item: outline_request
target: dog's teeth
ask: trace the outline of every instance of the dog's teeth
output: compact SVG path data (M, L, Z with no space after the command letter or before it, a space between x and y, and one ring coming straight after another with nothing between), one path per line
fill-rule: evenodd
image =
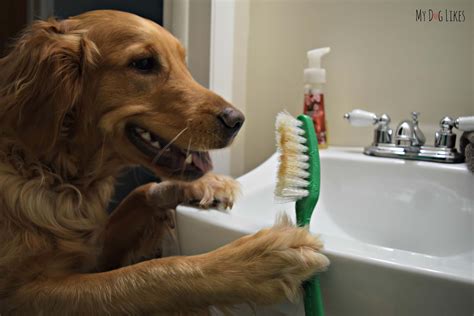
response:
M158 141L155 141L151 142L151 145L156 148L160 149L161 147L160 143Z
M139 127L135 127L135 131L136 131L141 134L145 132L145 130Z
M146 140L149 141L151 140L151 136L149 132L145 132L141 134L141 137Z
M192 162L192 155L191 154L187 156L185 160L186 165L187 164L191 164Z

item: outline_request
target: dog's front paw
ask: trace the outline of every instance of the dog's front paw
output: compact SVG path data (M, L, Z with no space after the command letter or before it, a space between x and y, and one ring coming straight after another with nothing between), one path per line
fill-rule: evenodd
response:
M224 267L222 272L228 276L233 275L234 289L238 289L238 296L244 295L246 300L254 301L263 304L270 304L278 302L285 298L294 301L299 297L302 282L318 272L326 270L329 264L328 258L319 252L323 246L322 242L316 237L312 236L305 228L298 228L293 226L288 219L284 218L281 222L269 229L264 229L253 235L243 237L228 245L217 250L219 257L226 258L225 267L230 268L228 272Z
M231 208L240 192L240 186L238 182L232 178L227 176L211 173L207 173L202 177L195 181L186 184L184 188L184 195L188 204L195 205L201 208L206 208L216 207L219 209L226 209Z

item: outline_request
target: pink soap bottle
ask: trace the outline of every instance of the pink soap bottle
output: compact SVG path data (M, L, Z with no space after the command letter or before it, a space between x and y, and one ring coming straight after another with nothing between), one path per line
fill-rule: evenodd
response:
M304 71L304 79L305 83L304 90L305 95L304 98L304 113L312 118L318 140L319 148L327 148L328 144L327 125L325 115L325 101L323 88L326 81L326 70L321 68L321 57L330 52L330 48L328 47L308 51L307 55L308 59L308 67Z

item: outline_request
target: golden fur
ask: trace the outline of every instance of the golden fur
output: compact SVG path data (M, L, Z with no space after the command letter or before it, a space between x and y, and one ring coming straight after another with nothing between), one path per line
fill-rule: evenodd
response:
M222 307L244 302L273 303L285 297L294 298L302 280L327 266L328 260L318 252L323 245L303 229L294 228L285 220L276 226L245 237L207 254L138 261L157 253L166 231L174 227L171 209L182 203L201 201L201 207L208 207L217 199L231 206L238 188L234 180L210 173L192 182L185 182L164 167L153 162L127 139L124 133L125 124L131 120L169 140L176 138L174 144L184 149L203 150L227 146L232 140L221 132L222 126L215 117L228 103L193 80L186 67L184 50L175 38L156 24L133 15L115 11L94 11L62 21L52 20L35 22L15 43L10 53L0 61L0 315L72 315L197 313L213 305ZM167 181L143 185L133 191L109 217L105 211L112 194L115 181L122 167L141 163ZM131 59L149 55L158 56L161 71L143 76L128 67Z

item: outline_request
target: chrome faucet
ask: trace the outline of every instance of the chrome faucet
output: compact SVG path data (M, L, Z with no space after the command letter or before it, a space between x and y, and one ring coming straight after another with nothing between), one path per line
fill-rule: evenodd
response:
M418 125L418 120L419 112L412 112L412 121L408 120L405 120L400 123L396 129L395 142L396 146L405 147L424 146L426 140L424 135Z
M455 120L447 116L440 120L440 128L435 134L434 146L425 145L426 139L418 124L419 112L412 112L412 119L403 121L396 127L394 136L392 130L389 126L390 118L386 113L379 116L373 113L358 109L345 113L344 118L348 120L351 125L356 126L365 126L376 125L373 141L371 145L364 148L364 153L373 156L419 160L449 163L458 163L464 161L464 156L456 150L455 146L456 140L456 135L452 130L454 127L462 131L474 131L474 116L460 117Z

